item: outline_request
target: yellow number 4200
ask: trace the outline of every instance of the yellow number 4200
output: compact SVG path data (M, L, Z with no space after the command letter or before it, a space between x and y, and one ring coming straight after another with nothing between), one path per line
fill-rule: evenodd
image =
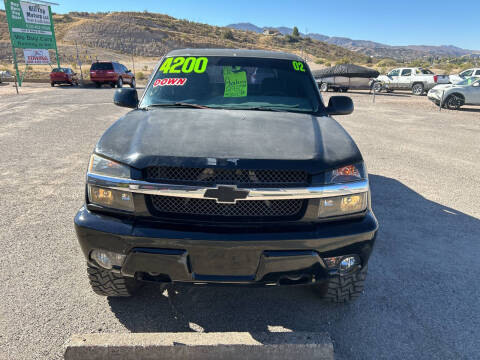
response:
M207 67L208 62L208 58L204 57L168 57L163 63L159 69L159 72L172 74L189 73L193 72L196 73L204 73Z

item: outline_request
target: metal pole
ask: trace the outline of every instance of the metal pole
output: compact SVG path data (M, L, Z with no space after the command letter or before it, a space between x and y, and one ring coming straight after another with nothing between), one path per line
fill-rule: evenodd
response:
M81 81L83 81L83 73L81 65L81 62L79 58L78 45L76 39L75 41L76 50L77 58L77 64L79 65L81 74Z
M12 43L12 49L14 64L16 75L16 79L20 80L19 81L18 86L22 87L22 84L19 73L17 59L16 53L16 49L13 46L13 41Z
M17 75L14 75L14 79L16 90L17 95L19 94L17 82Z

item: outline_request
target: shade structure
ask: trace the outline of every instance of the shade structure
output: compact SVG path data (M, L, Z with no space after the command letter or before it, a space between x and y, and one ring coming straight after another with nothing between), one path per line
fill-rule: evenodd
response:
M352 64L341 64L323 69L317 70L312 71L313 76L317 79L338 76L352 78L356 77L365 78L375 78L379 76L379 72L375 70L360 66Z

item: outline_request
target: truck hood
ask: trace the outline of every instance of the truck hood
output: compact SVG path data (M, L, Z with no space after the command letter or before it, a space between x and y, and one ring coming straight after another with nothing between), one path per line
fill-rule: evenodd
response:
M149 110L134 110L118 120L104 133L94 149L96 153L138 169L142 169L151 166L174 166L197 167L215 166L228 168L273 169L282 169L303 170L313 174L326 170L360 161L362 157L354 141L340 125L330 117L296 113L242 110L168 108L156 108Z

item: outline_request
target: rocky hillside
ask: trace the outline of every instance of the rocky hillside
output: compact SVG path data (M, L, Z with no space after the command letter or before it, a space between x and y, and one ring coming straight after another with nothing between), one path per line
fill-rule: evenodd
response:
M60 52L64 51L65 61L74 61L75 51L72 45L76 42L80 45L82 55L87 54L98 56L106 51L122 54L135 54L135 56L154 57L158 58L168 51L175 48L191 47L252 48L294 52L305 55L313 60L335 61L344 57L360 63L368 62L368 57L341 47L305 37L279 36L269 36L249 31L242 31L219 27L178 19L165 15L146 12L127 12L95 13L73 12L54 16L57 39L60 46ZM4 12L0 10L0 61L9 61L8 31Z

